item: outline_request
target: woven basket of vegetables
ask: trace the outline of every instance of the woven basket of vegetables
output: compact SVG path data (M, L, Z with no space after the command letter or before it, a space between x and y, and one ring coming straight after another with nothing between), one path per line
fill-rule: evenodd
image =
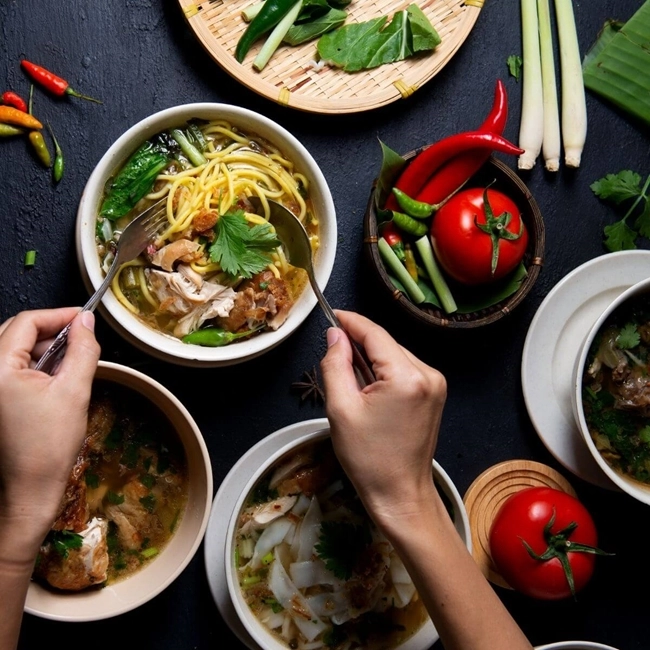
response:
M379 177L374 181L364 219L364 237L366 257L380 284L400 309L426 325L449 328L476 328L498 321L516 308L531 290L541 270L543 262L545 237L543 219L537 203L519 176L503 162L491 156L465 184L437 203L429 204L406 195L387 183L385 172L387 155L384 147L384 164ZM424 148L399 157L393 152L388 153L408 166Z

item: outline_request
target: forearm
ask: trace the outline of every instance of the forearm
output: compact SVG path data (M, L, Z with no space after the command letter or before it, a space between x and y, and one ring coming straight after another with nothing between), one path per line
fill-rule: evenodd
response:
M434 489L421 504L405 515L382 516L379 524L403 560L436 627L446 650L493 650L498 647L513 650L531 650L531 646L477 566L454 527Z

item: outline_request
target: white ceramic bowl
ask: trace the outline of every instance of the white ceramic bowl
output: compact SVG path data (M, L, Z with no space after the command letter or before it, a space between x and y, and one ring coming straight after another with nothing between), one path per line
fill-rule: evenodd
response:
M618 650L610 646L592 642L584 641L564 641L562 642L557 642L536 647L535 650Z
M160 554L135 574L102 589L68 593L51 591L36 582L30 582L25 608L28 613L45 618L69 622L81 622L99 620L119 615L136 608L158 595L178 577L195 555L201 543L208 523L213 493L213 479L210 458L200 430L190 414L174 395L158 382L135 370L118 364L100 361L95 377L134 390L156 405L168 419L180 437L186 454L189 480L189 491L186 509L174 534Z
M591 328L579 352L574 370L572 398L573 413L579 429L591 454L601 469L613 483L626 493L646 504L650 504L650 485L645 485L626 476L614 470L602 456L592 438L588 428L584 413L582 398L582 380L589 351L594 340L604 323L623 303L632 298L645 294L650 294L650 279L646 279L630 287L611 302Z
M244 599L237 578L233 560L234 556L234 541L239 514L251 490L262 475L281 458L303 444L329 437L329 428L298 435L267 458L251 476L233 508L228 525L225 544L225 569L228 591L238 617L247 632L262 650L287 650L288 646L278 641L259 621L252 613ZM443 492L453 505L455 514L455 527L471 553L471 534L468 517L460 494L448 475L434 459L433 464L433 474ZM394 650L428 650L440 637L428 618L424 625L412 636Z
M305 147L287 130L260 114L234 105L211 103L196 103L172 107L156 113L140 121L125 132L108 150L99 162L87 182L78 209L76 227L76 247L78 261L86 288L91 293L101 284L103 277L95 241L95 229L96 217L106 182L134 151L145 141L160 131L183 124L192 118L213 119L222 118L245 131L257 134L277 146L287 158L295 162L295 168L307 177L314 209L320 221L320 247L315 256L314 263L315 275L321 291L325 288L334 264L337 239L336 215L330 190L320 169ZM316 297L307 286L289 313L288 320L276 331L265 332L255 337L218 348L211 348L186 344L175 338L150 328L121 305L110 290L105 295L100 306L101 313L122 336L134 345L153 356L169 362L196 367L226 366L256 357L281 343L304 321L316 304Z

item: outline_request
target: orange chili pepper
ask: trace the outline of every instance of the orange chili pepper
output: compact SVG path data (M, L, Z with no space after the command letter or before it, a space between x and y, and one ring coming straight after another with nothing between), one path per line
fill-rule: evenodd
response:
M32 116L13 107L5 105L0 105L0 123L4 123L27 128L41 130L43 127L42 123Z

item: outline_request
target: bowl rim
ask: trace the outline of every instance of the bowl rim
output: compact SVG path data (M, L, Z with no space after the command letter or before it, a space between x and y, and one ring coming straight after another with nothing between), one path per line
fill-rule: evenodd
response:
M552 642L552 643L535 646L534 650L618 650L611 646L589 641L574 640L570 641Z
M286 650L286 646L279 642L260 624L254 624L250 621L257 621L241 598L239 585L234 576L234 569L231 561L234 537L238 516L252 488L265 472L269 470L280 458L300 446L314 441L331 437L329 425L323 428L300 435L281 447L272 454L251 474L234 505L229 518L225 538L224 559L227 588L230 599L237 616L247 632L258 645L266 650ZM472 537L469 519L460 493L448 474L435 459L432 459L432 467L434 475L441 480L441 486L447 496L455 505L455 517L454 524L471 555ZM426 622L411 636L392 650L425 650L439 639L439 634L428 616Z
M519 175L501 160L492 155L475 175L481 173L488 165L492 165L510 183L520 191L530 213L531 223L528 229L535 237L529 237L530 262L526 269L527 275L516 292L502 301L484 310L461 315L442 315L438 316L422 309L401 292L393 286L383 264L378 248L378 226L374 198L378 178L374 178L364 217L364 240L366 255L378 277L382 287L409 316L424 324L452 329L467 329L481 327L495 322L510 314L523 300L531 290L537 279L544 263L545 229L542 214L534 197ZM411 160L427 147L422 147L401 156L406 160Z
M124 383L114 376L108 379L102 376L106 373L112 374L116 373L119 377L133 380L138 383L145 384L164 397L179 414L193 433L193 439L197 446L205 473L204 505L198 519L187 512L188 520L192 519L196 528L194 539L185 556L163 581L145 595L133 600L126 599L121 593L129 582L129 578L91 593L86 591L59 594L51 591L53 598L63 598L69 600L69 607L62 612L54 613L46 611L30 603L30 596L35 597L36 591L49 593L46 588L30 580L24 608L24 612L46 619L65 622L91 622L115 617L136 609L159 595L179 577L196 555L203 540L208 524L211 510L213 493L213 472L209 453L201 431L193 417L179 399L168 389L155 379L133 368L117 363L99 360L95 377L100 380L114 382L140 393L146 399L152 400L128 383ZM78 601L89 596L98 602L98 607L102 607L102 601L113 601L113 606L95 614L79 613ZM138 572L132 577L137 579Z
M320 247L314 259L315 275L320 288L324 291L333 270L338 239L335 207L330 189L323 173L313 157L300 141L280 124L255 111L231 104L212 102L198 102L177 105L152 113L131 126L116 139L96 165L86 183L78 206L75 228L75 237L77 260L87 292L92 293L102 283L103 276L97 255L94 232L97 207L106 182L110 176L135 150L139 144L159 131L194 117L226 119L246 130L257 134L273 143L296 163L297 168L311 180L314 204L323 224L320 235ZM116 331L130 343L159 359L180 365L203 367L230 365L254 358L280 344L301 325L318 303L313 292L307 286L294 305L286 322L277 330L223 347L213 348L185 344L174 337L154 330L125 309L110 291L106 292L99 306L101 313Z
M636 283L617 296L601 314L589 330L581 347L574 369L572 403L576 424L586 445L597 464L603 471L618 487L629 495L646 504L650 505L650 486L644 486L640 482L629 479L613 469L603 457L592 438L585 418L582 397L582 379L587 358L592 344L606 320L625 302L634 297L650 292L650 277Z

